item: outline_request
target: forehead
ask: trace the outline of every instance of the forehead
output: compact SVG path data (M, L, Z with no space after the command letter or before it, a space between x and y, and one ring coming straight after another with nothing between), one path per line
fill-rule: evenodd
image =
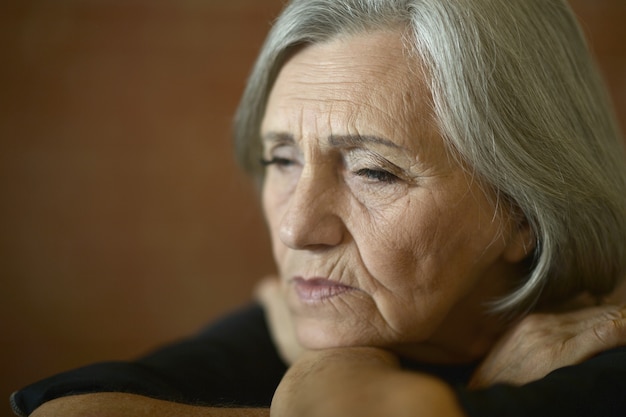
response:
M281 70L280 77L283 81L297 81L304 77L318 77L322 75L332 76L334 81L352 83L360 81L378 81L392 79L406 83L410 78L410 67L415 64L417 60L409 58L402 39L402 33L398 31L376 31L357 34L348 34L340 35L325 42L305 45L290 57Z
M370 134L410 134L416 127L423 128L427 124L432 127L432 102L417 58L409 55L403 41L402 32L398 31L381 31L351 35L344 35L323 43L307 45L293 55L282 68L269 97L266 115L262 128L263 132L274 128L273 124L282 119L299 120L302 125L319 124L323 120L330 129L342 129L369 130L379 128L386 132L366 132Z

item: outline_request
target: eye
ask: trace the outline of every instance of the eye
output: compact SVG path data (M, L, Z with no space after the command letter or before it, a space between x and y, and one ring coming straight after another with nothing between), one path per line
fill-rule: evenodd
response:
M289 167L295 164L295 161L287 158L277 157L273 157L270 159L261 159L260 162L263 167L267 167L273 165L274 165L280 168L284 168Z
M355 172L356 176L360 176L373 181L385 183L393 183L399 180L397 176L391 173L384 170L371 169L363 168L365 169L360 169Z

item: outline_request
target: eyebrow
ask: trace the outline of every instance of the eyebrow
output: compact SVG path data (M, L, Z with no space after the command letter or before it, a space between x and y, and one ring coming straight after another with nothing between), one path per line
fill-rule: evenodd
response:
M294 144L295 142L293 135L285 132L274 132L272 131L262 135L262 141L265 142L284 144Z
M359 146L363 144L374 144L381 145L392 148L397 149L402 149L404 148L392 141L378 136L372 135L331 135L329 138L329 142L331 146L338 147L355 147Z
M357 147L366 144L372 144L381 145L395 149L404 149L403 147L390 140L374 135L329 135L328 140L330 146L342 148ZM296 142L292 134L284 132L269 132L262 136L262 141L285 144L292 144Z

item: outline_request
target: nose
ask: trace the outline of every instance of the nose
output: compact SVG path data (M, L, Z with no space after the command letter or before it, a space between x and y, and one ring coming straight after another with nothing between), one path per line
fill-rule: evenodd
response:
M317 175L312 172L303 172L287 203L287 208L281 220L279 234L281 241L287 246L293 249L317 250L332 247L341 243L344 237L345 227L341 214L341 193L336 179L331 175Z

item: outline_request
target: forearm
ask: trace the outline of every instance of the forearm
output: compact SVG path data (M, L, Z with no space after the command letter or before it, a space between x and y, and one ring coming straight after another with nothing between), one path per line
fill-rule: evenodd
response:
M94 394L86 394L59 398L45 403L35 410L30 417L88 417L96 415L100 417L168 417L174 416L187 417L269 417L269 409L245 408L222 408L195 406L159 400L133 394L117 393L98 393Z
M279 386L272 404L272 417L329 417L350 415L367 416L410 417L418 416L427 417L432 416L461 417L465 415L459 405L455 394L449 386L438 379L425 375L401 370L392 356L378 349L361 348L336 349L308 354L293 365Z

